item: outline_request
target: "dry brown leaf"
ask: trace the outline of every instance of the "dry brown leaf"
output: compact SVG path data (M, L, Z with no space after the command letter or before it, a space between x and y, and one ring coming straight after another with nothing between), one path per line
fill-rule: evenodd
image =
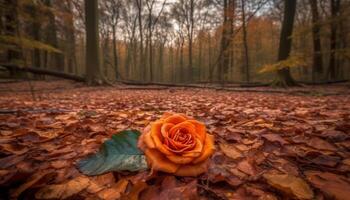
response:
M138 200L139 198L140 193L148 187L147 183L143 182L139 182L135 184L132 188L130 192L126 195L122 196L122 200Z
M8 143L10 144L0 144L0 149L3 151L9 152L13 154L20 155L21 155L29 151L30 150L26 147L18 144Z
M258 172L255 166L255 161L252 159L248 159L250 158L243 160L242 161L238 163L237 168L238 169L246 174L251 175L249 176L253 176L257 175Z
M121 196L125 191L129 183L130 182L126 179L121 179L115 184L109 188L105 189L98 193L98 195L101 199L108 200L115 200L120 198Z
M49 185L46 186L42 188L37 192L36 191L35 197L38 199L65 199L80 192L85 189L90 185L90 179L84 176L81 176L61 184Z
M289 143L280 136L281 135L275 134L266 134L262 135L262 137L271 142L277 142L281 144L282 145L288 144Z
M237 159L242 157L243 156L241 152L236 148L232 145L225 143L221 143L219 144L220 148L226 156L233 159Z
M310 181L314 187L318 188L323 192L327 194L330 198L334 198L340 200L345 200L349 199L350 195L350 185L349 181L345 178L341 176L331 173L327 172L313 171L306 171L305 174L309 182Z
M34 174L23 184L16 189L11 192L11 197L16 198L23 192L34 185L46 176L47 176L51 174L52 176L53 172L49 171L42 171L44 172L39 172Z
M305 141L305 143L309 145L311 147L321 150L335 151L337 150L334 145L333 145L326 141L317 137L314 137L309 140L310 141Z
M267 173L262 176L267 180L267 181L270 185L288 194L294 195L296 197L300 199L311 199L315 196L312 190L306 182L302 179L292 175L286 174L269 174Z
M51 166L56 169L60 169L66 167L70 165L70 162L67 160L57 160L52 162L51 161Z

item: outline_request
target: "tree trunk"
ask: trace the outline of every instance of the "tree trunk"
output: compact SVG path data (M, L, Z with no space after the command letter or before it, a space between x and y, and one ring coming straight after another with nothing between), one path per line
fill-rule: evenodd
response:
M333 21L331 23L331 27L330 46L330 56L328 72L329 78L332 80L336 79L337 74L336 69L336 61L335 54L337 39L337 28L338 30L337 22ZM331 19L334 20L338 16L340 8L340 0L331 0L331 7L330 5L331 11Z
M117 80L120 78L118 64L118 57L117 46L116 31L116 27L114 24L112 27L113 47L113 56L115 72L115 76Z
M219 62L218 71L218 81L220 81L223 85L226 81L226 80L230 66L230 54L232 50L230 44L232 39L233 33L234 11L234 0L224 0L223 21L223 26L220 49L220 54L222 55Z
M186 80L185 77L185 72L184 67L185 69L184 62L184 43L183 38L180 45L180 78L181 82L185 81Z
M245 81L248 82L250 81L249 63L248 43L247 39L247 35L246 18L245 5L244 0L241 1L242 17L242 26L243 36L244 54L244 62L243 66L244 70L243 69L245 76Z
M202 79L202 71L205 71L203 70L202 61L202 56L203 52L202 54L203 48L203 36L202 34L204 33L201 33L201 36L199 40L199 46L198 61L198 80L201 81Z
M143 32L142 15L142 0L136 0L136 4L138 8L138 22L140 38L140 49L139 62L139 66L140 78L146 77L145 76L146 72L146 68L144 64L144 43Z
M152 12L150 9L149 13L149 17L148 32L148 39L149 45L148 43L149 53L149 69L150 77L149 81L152 82L153 80L153 50L152 35L153 31L152 30Z
M294 18L295 18L296 5L297 1L295 0L284 0L285 3L284 14L281 33L280 38L280 42L278 54L278 61L286 60L290 55L291 50L292 40L291 36L293 31ZM273 83L273 85L278 86L286 87L291 86L296 86L297 84L291 75L289 67L285 67L285 68L278 70L276 79Z
M75 40L76 40L75 35L74 21L73 14L72 2L71 1L67 1L67 12L69 13L67 33L67 36L69 44L69 50L68 48L69 53L68 58L68 72L71 73L77 73L76 52L76 50L75 45L76 47Z
M190 0L190 22L189 26L190 26L188 31L189 31L188 35L189 49L189 53L188 57L189 61L188 70L188 76L187 81L189 81L191 82L193 78L193 43L194 23L194 0Z
M158 57L159 55L158 59L159 57L158 63L158 67L157 67L159 70L159 74L158 81L161 82L163 81L163 66L164 68L163 64L164 66L163 56L164 52L163 52L165 48L163 42L160 42L158 54L159 54Z
M47 35L48 43L53 46L53 47L58 48L58 44L57 31L55 16L53 12L54 11L48 10L49 24L48 22L47 32L48 30ZM56 70L60 71L64 71L64 55L61 53L54 53L54 57L55 63L54 65ZM50 8L52 7L52 3L51 0L45 0L45 5Z
M85 12L86 40L86 80L89 85L96 84L101 84L100 64L99 59L100 61L99 54L99 44L98 21L98 5L97 0L85 0Z
M321 43L320 34L320 29L319 22L320 24L319 17L318 8L318 4L317 0L309 0L310 6L311 6L312 18L312 23L313 29L312 27L313 45L313 58L312 77L312 81L316 81L316 72L318 75L323 72L322 59Z
M17 0L5 0L3 4L9 7L4 14L4 31L5 35L9 35L11 36L18 37L19 33L18 34L19 27L18 29L19 22L18 24ZM14 49L11 48L7 50L7 62L10 63L14 63L18 62L22 59L22 53L19 46ZM11 76L16 76L15 71L11 71Z

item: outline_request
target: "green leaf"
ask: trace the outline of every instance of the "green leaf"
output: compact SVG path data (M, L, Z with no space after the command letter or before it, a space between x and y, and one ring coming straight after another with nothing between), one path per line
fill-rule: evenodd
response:
M111 139L104 142L99 151L95 154L89 157L78 162L78 167L81 172L87 175L98 175L106 173L113 171L137 171L144 170L148 168L145 157L142 151L139 150L137 146L138 137L140 136L140 132L135 130L125 130L113 135Z

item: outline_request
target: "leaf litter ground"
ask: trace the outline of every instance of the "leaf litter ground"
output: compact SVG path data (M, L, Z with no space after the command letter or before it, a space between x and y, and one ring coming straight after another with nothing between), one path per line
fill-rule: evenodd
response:
M186 89L180 88L143 90L108 87L86 87L81 84L63 81L33 82L36 101L28 90L28 82L0 84L0 199L160 199L334 199L350 199L350 96L347 88L342 86L321 88L310 95L298 95L256 92L230 92L200 89ZM196 178L182 178L160 173L152 175L148 172L130 173L109 173L102 175L89 177L82 174L76 168L76 162L97 151L101 144L115 133L127 129L141 130L152 121L156 120L164 111L182 112L206 123L208 130L216 136L216 152L212 158L208 173ZM339 91L338 95L323 96L325 92Z

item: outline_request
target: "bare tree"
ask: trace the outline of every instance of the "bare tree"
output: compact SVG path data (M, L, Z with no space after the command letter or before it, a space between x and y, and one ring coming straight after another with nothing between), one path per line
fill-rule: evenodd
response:
M293 31L294 18L295 18L296 5L297 1L295 0L284 0L284 14L281 33L280 38L280 43L278 53L278 61L286 60L290 55L291 50L292 40L291 36ZM285 67L283 68L278 70L276 79L273 84L277 86L284 86L282 87L290 86L294 86L298 84L296 83L291 75L289 67Z
M86 75L87 83L91 85L92 84L100 84L101 82L100 66L99 57L99 45L98 22L98 5L97 0L85 0L85 6L86 40Z
M320 22L319 18L318 5L317 0L309 0L310 6L311 6L312 20L312 27L313 47L313 60L312 75L312 79L314 82L316 77L316 73L322 73L323 70L322 61L321 41L320 36Z
M232 45L230 45L233 35L234 15L234 11L235 7L234 4L234 0L224 0L223 13L223 23L222 27L221 46L221 50L222 58L219 63L218 70L218 80L222 82L220 83L225 83L229 68L230 62L230 55L232 51Z
M158 13L154 14L154 9L157 3L157 0L146 0L146 5L148 13L148 24L147 29L148 35L147 39L148 43L149 56L149 71L150 79L148 79L152 82L154 77L153 76L153 51L153 36L154 30L157 24L159 19L162 14L163 13L166 2L166 0L164 0L162 4Z
M332 79L336 79L337 73L336 66L336 62L335 53L337 46L337 39L338 25L335 19L339 16L340 6L341 1L339 0L331 0L330 8L331 10L331 16L333 21L331 22L331 26L330 45L330 57L329 61L328 74L331 80Z
M247 33L246 16L246 11L245 0L241 0L241 4L242 22L243 43L244 49L243 65L243 69L245 76L245 81L248 82L250 81L249 62L249 55L248 48Z

